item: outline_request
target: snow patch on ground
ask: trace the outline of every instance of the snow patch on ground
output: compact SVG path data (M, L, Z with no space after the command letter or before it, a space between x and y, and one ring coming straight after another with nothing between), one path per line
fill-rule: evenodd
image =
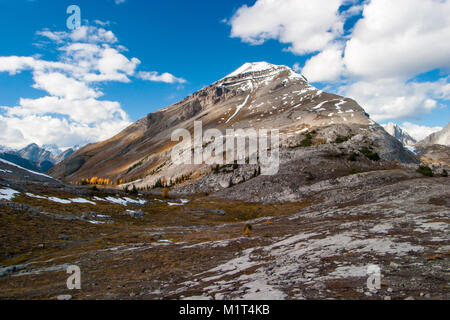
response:
M4 189L0 189L0 200L6 200L8 201L15 197L15 195L19 193L18 191L8 188Z
M73 198L75 199L70 199L71 202L78 203L85 203L89 204L96 205L96 203L83 198Z
M224 123L227 123L233 119L240 111L246 104L248 100L250 97L250 95L248 95L244 102L242 104L237 107L235 113Z

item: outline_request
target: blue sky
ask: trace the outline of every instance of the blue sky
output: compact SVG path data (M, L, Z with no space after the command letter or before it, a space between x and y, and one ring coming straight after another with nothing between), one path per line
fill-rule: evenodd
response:
M449 1L411 0L421 6L423 14L436 15L436 26L431 27L420 17L411 16L406 8L414 5L403 0L393 7L385 0L360 1L346 0L333 0L223 1L198 0L194 1L160 1L126 0L119 4L114 0L83 1L47 0L0 0L0 106L7 107L0 110L0 144L18 147L33 140L39 144L54 143L62 147L104 139L120 130L123 126L161 108L176 102L230 73L245 62L262 61L290 66L305 74L319 88L353 97L380 123L394 121L421 137L446 125L450 118L448 72L450 62L448 45L440 44L440 37L446 37L450 24L448 18ZM83 75L35 67L39 61L80 63L64 50L67 45L79 42L57 32L71 33L66 26L66 8L74 3L81 8L82 27L91 27L91 32L111 31L117 41L96 42L89 37L83 42L97 45L100 51L110 47L127 59L123 70L112 70L106 81L86 80ZM435 40L436 47L424 52L412 52L407 40L418 28ZM99 116L92 121L83 121L83 113L72 114L70 103L74 99L92 99L92 113ZM76 87L93 89L92 95L77 96L72 87L61 93L60 88L53 88L62 80ZM97 101L106 101L114 117L102 116L95 108L105 106ZM377 30L370 30L374 21L386 27L381 37ZM376 60L393 41L398 41L398 47L386 49L386 57L382 60ZM46 110L41 99L46 96L55 106ZM428 36L413 40L423 47L429 43ZM12 57L20 57L22 67L13 67ZM165 72L175 77L164 82L160 77ZM43 30L58 36L57 40L42 35ZM28 65L22 57L34 57L33 65ZM383 17L378 13L384 9L393 16ZM367 52L373 52L374 59L367 59ZM150 73L155 77L145 79L144 73ZM54 72L64 74L63 78L57 78ZM393 61L393 65L385 64L385 60ZM113 80L120 74L123 80Z

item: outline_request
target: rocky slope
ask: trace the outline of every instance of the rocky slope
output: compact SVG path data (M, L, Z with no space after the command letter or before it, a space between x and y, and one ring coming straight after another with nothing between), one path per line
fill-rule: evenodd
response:
M204 133L209 128L217 128L224 134L226 129L280 129L281 163L296 171L305 158L321 155L330 158L329 149L332 154L338 152L344 158L354 153L364 158L360 151L367 148L380 155L382 162L399 161L409 163L417 162L414 156L380 126L371 120L369 116L354 100L321 91L310 85L305 78L287 67L263 63L247 63L229 75L178 103L148 115L109 140L86 146L49 171L54 176L70 183L95 176L116 180L121 179L138 187L151 187L161 178L167 181L176 181L183 175L191 178L178 188L187 192L199 191L212 192L226 189L234 184L243 182L248 183L256 177L254 165L233 166L233 172L213 172L210 165L176 165L171 162L171 150L177 143L171 141L171 133L178 128L183 128L193 132L194 121L202 121ZM293 173L283 170L272 179L283 180L284 175ZM302 180L293 180L292 189L298 187ZM201 182L206 179L211 179L210 187ZM352 168L346 167L346 173Z

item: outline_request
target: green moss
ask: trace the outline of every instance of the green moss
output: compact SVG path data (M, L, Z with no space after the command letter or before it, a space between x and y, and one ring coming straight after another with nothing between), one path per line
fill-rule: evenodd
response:
M369 148L365 147L364 147L359 151L369 159L373 161L379 161L380 159L379 155L373 150Z
M423 175L428 177L432 177L434 176L433 172L431 168L427 166L419 166L419 169L418 167L417 172L422 174Z

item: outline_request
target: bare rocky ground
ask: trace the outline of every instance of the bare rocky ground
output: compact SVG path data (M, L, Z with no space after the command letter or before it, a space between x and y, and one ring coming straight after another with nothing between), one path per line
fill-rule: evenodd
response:
M278 203L255 203L222 199L213 195L184 198L177 196L167 199L149 194L127 195L111 190L93 191L87 187L76 193L56 185L30 191L20 188L3 171L0 189L13 189L17 191L9 200L0 200L0 299L55 299L61 295L71 295L73 299L449 299L450 243L448 223L450 210L450 179L442 177L426 178L407 166L386 168L381 165L365 172L332 177L319 181L312 180L297 193L303 196L297 201ZM66 287L66 267L77 264L81 269L82 289L69 291ZM369 264L379 266L381 273L381 288L372 292L367 286ZM253 226L250 235L243 234L246 224ZM232 193L244 183L229 189ZM15 170L6 166L2 170Z

